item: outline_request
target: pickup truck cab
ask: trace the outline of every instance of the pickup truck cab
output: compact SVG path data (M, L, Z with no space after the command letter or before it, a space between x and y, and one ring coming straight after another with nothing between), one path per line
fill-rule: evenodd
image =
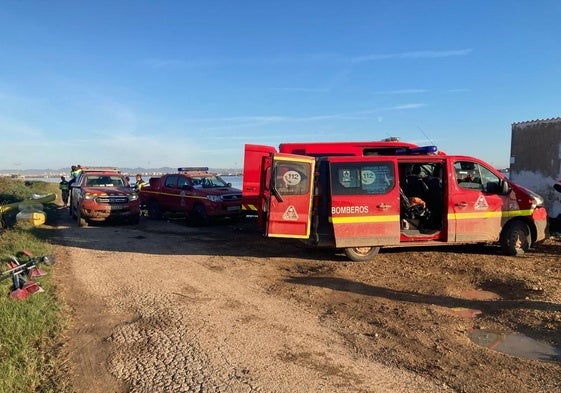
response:
M242 195L241 190L232 187L230 183L226 183L219 175L209 172L207 167L180 167L177 173L166 174L160 177L154 177L150 178L148 185L143 186L140 191L141 204L147 208L149 218L158 219L166 212L184 214L194 225L203 226L209 224L212 218L227 217L238 219L241 215L241 203Z
M83 167L77 179L71 186L71 195L70 213L72 217L76 219L79 226L87 226L89 221L99 221L113 220L126 221L132 224L139 224L140 206L138 193L131 189L125 176L115 168L99 167Z

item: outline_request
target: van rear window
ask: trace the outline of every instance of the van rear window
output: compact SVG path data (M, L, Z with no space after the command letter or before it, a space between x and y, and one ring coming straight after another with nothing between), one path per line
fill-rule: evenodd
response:
M394 188L395 180L394 165L390 162L379 162L375 163L331 163L331 187L333 195L350 195L373 194L385 194Z

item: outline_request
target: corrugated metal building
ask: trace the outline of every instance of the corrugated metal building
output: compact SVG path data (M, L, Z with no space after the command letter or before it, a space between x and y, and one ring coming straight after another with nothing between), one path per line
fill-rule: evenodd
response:
M549 119L526 121L512 124L510 167L510 177L513 181L534 191L544 197L549 216L555 218L561 218L561 194L553 190L553 185L561 179L561 117Z

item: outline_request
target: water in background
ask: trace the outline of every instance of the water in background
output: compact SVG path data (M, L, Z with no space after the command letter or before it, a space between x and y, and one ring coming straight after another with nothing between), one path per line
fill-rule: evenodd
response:
M242 188L243 176L220 176L224 181L232 184L232 187L237 188L241 190ZM43 181L53 183L59 183L61 178L57 177L41 177L37 178L33 177L26 177L25 180L32 181ZM144 181L148 182L150 176L144 176ZM134 177L132 177L130 182L134 183ZM69 176L65 177L68 181Z

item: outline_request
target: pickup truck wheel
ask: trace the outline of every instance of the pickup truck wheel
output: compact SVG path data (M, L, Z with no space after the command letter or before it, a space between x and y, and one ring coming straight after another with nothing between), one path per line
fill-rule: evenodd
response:
M503 253L507 255L516 256L522 255L529 250L531 242L530 229L529 231L528 225L520 221L513 221L506 225L501 234L500 239L500 243Z
M205 226L209 224L210 223L210 219L208 215L204 206L202 205L196 205L193 209L191 215L191 220L194 225L199 226Z
M87 220L82 217L80 212L79 209L78 210L76 213L76 217L78 226L80 227L84 227L88 226L88 224Z
M369 261L373 259L378 253L381 247L367 246L365 247L355 247L345 248L345 253L347 257L353 261Z
M161 219L162 214L159 205L157 201L153 200L149 202L148 207L148 218L156 220Z

